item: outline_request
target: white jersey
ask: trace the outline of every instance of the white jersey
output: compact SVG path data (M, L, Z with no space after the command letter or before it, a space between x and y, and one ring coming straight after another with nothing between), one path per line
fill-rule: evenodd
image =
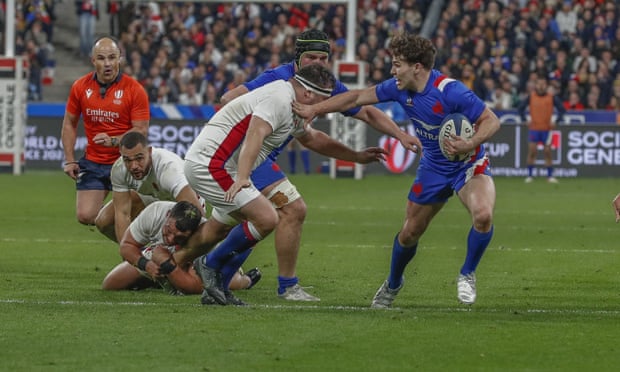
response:
M261 195L253 185L241 189L231 202L225 200L225 192L233 184L237 174L239 152L248 130L250 121L254 115L266 121L274 130L264 140L252 169L261 164L273 150L283 144L290 135L299 136L304 133L303 120L292 113L292 103L295 99L295 92L291 82L278 80L238 97L226 105L212 117L190 147L185 157L185 175L192 188L213 206L212 217L225 224L237 224L235 220L230 218L230 213L242 207Z
M142 195L151 196L158 200L164 200L175 201L177 196L188 183L185 177L183 168L184 162L179 156L172 152L161 148L152 148L152 165L148 174L141 180L135 180L124 164L122 157L117 160L114 164L111 171L111 178L112 188L114 192L126 192L133 190Z
M157 201L149 205L133 220L129 226L129 229L134 239L144 247L153 245L164 244L162 229L168 217L167 214L173 207L177 203L170 201Z
M245 137L251 117L254 115L264 120L272 127L273 131L264 141L253 168L262 163L273 150L281 145L290 135L299 136L304 133L302 120L292 113L291 103L296 99L294 89L290 81L278 80L266 85L234 99L215 114L204 127L187 152L185 159L199 164L203 164L212 169L220 169L225 168L229 171L236 170L241 145Z

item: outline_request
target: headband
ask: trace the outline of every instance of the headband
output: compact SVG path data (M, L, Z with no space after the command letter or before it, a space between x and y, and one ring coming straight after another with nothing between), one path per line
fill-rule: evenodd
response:
M332 90L330 89L322 88L304 78L297 74L295 74L294 79L299 83L306 89L311 91L321 96L326 97L330 97L331 95Z
M326 53L329 57L330 51L330 44L328 40L312 39L307 40L301 39L297 39L295 46L295 62L297 67L301 67L300 65L300 61L303 54L309 52L319 52Z
M299 40L299 38L296 42L296 48L303 49L301 52L314 51L330 53L330 45L329 41L325 40Z

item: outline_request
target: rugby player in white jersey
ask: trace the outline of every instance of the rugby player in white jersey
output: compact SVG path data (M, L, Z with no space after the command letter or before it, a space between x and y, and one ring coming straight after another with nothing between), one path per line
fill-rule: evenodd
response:
M205 288L202 298L202 304L237 304L242 301L231 297L227 281L222 278L221 268L233 257L249 249L272 232L278 221L278 214L270 201L258 191L249 178L251 171L264 161L272 151L286 141L289 135L326 144L316 147L322 148L325 155L362 163L367 163L383 159L384 149L372 148L357 152L338 142L332 140L324 133L304 125L294 117L291 108L293 100L308 104L319 102L330 96L336 80L326 67L313 64L302 68L288 81L278 80L238 97L226 105L211 118L187 152L185 159L185 175L193 189L214 207L210 218L189 241L188 245L194 249L194 255L204 254L213 248L229 225L240 223L231 230L226 241L219 245L211 254L212 262L208 265L203 261L197 266Z
M148 205L158 200L167 201L186 201L194 205L204 214L204 202L189 185L185 177L183 169L183 160L176 154L164 149L151 147L143 134L138 132L129 132L120 140L120 150L121 156L114 164L111 171L111 180L113 192L113 197L99 213L95 221L97 228L106 236L116 242L120 241L131 221ZM231 284L232 289L248 288L260 279L261 274L258 269L252 269L245 276L235 275ZM119 270L128 270L131 278L135 269L129 265L125 265L121 263L113 271L116 276L111 276L108 281L104 281L103 285L104 289L117 289L131 286L130 282L117 281L112 279L122 275Z

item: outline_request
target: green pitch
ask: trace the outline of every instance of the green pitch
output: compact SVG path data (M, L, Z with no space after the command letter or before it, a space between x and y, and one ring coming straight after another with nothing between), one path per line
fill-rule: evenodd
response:
M295 303L280 301L275 295L277 269L272 238L259 244L245 268L259 266L265 277L253 290L236 292L238 296L254 306L246 308L200 306L198 296L173 297L154 290L135 292L102 292L99 285L107 272L119 261L118 248L97 232L78 224L74 217L74 187L63 173L30 172L20 176L0 174L0 371L132 371L137 370L178 371L612 371L620 364L620 266L618 248L620 226L615 224L610 201L620 190L618 182L612 179L562 179L554 186L541 179L526 185L522 179L496 178L497 199L494 237L478 270L478 301L471 308L457 303L455 279L464 257L469 218L457 198L452 199L431 225L406 273L406 283L391 310L369 310L370 300L388 273L392 239L402 223L410 176L370 176L360 182L350 179L332 180L322 175L292 177L309 206L298 267L301 284L323 300L318 303Z

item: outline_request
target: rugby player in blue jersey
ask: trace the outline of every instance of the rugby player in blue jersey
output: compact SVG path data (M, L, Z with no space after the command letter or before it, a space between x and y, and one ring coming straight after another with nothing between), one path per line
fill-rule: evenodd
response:
M278 263L278 296L283 299L297 301L318 301L319 298L309 294L300 286L296 271L297 261L300 245L302 229L306 214L306 204L295 187L287 178L275 161L292 138L273 152L268 159L252 172L251 181L276 207L280 218L275 233L275 246ZM295 60L266 71L253 80L228 91L221 99L221 104L226 104L235 98L275 80L287 80L294 76L297 70L310 64L319 64L327 67L331 48L328 37L323 31L311 29L303 32L296 38L296 51ZM417 138L400 129L385 113L372 106L355 107L342 111L343 114L364 121L377 130L398 139L406 149L420 148L420 143ZM222 271L225 283L252 251L248 249L245 253L233 257ZM348 90L339 80L331 95L342 93ZM321 149L310 147L311 144L301 143L312 150L321 153ZM210 261L208 256L207 267Z
M392 57L391 78L370 88L351 91L310 106L293 103L294 112L308 121L318 115L358 106L390 101L399 102L410 119L423 146L423 153L409 194L404 224L394 239L389 276L374 296L371 308L389 308L404 283L404 270L416 253L419 241L433 218L441 209L452 195L456 194L470 214L472 223L467 240L467 252L457 280L457 299L464 304L473 304L476 299L476 268L493 235L493 213L496 193L489 169L489 161L483 143L499 130L499 120L483 101L462 83L446 76L434 68L436 49L430 40L416 35L398 34L393 37L389 45ZM455 162L447 160L440 150L438 140L439 129L443 119L450 113L462 113L473 123L476 131L471 139L455 137L447 141L446 146L450 154L464 154L474 151L474 155L465 161Z

